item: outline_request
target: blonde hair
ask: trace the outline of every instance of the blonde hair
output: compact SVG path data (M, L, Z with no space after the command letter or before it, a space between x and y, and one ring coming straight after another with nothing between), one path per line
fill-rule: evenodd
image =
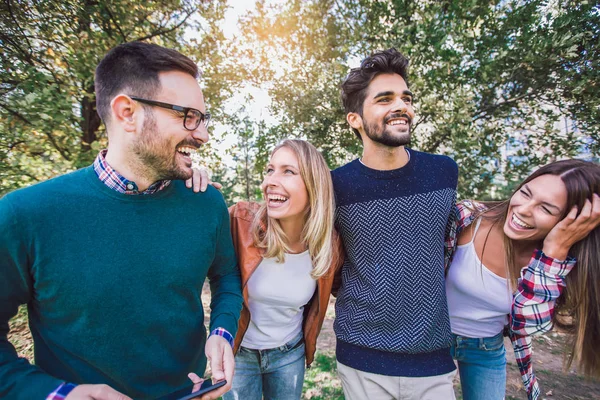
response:
M300 174L307 191L309 204L305 216L305 221L301 235L303 242L307 246L313 265L311 275L314 280L325 275L329 272L333 257L333 230L335 205L333 187L330 171L324 158L313 145L306 141L297 139L285 139L274 148L270 155L271 158L275 152L284 147L292 151L298 159ZM266 249L264 257L277 258L278 262L283 262L285 258L285 252L292 252L287 243L287 238L278 220L267 216L267 202L262 202L253 222L252 229L255 247Z

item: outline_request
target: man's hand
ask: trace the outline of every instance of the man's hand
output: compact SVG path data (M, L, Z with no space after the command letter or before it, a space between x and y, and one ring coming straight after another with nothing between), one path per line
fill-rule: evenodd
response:
M67 396L64 400L132 400L131 398L115 390L108 385L100 384L91 385L89 384L83 384L75 387Z
M555 225L553 229L548 234L544 240L543 249L544 254L559 260L565 260L572 245L583 239L594 229L600 224L600 198L597 194L593 194L593 202L587 199L581 211L577 216L577 207L573 207L565 218Z
M223 187L220 183L216 182L212 182L208 176L207 170L203 168L201 169L193 168L193 174L191 178L186 180L186 187L189 188L193 187L193 191L197 193L198 191L204 192L209 184L219 190Z
M210 365L212 373L212 379L213 383L224 379L228 382L225 386L210 392L200 398L203 400L213 400L218 398L231 389L233 379L235 363L232 347L226 339L218 335L211 335L207 341L205 347L205 353ZM200 379L195 374L190 374L189 377L195 384ZM196 379L192 379L192 375L195 375Z

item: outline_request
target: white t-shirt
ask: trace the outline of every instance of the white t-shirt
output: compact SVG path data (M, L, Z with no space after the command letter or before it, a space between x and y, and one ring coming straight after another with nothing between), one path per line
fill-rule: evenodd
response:
M474 338L493 337L502 331L507 322L507 316L510 312L512 304L512 298L507 279L498 276L483 265L477 255L474 247L473 240L478 229L481 219L478 219L473 238L469 243L457 246L446 280L446 292L448 301L451 329L454 334Z
M301 332L304 306L311 300L316 288L316 281L311 278L312 264L308 250L298 254L285 254L285 259L283 263L278 263L275 258L264 258L248 281L248 303L251 319L241 345L251 349L269 349L278 347L288 342Z

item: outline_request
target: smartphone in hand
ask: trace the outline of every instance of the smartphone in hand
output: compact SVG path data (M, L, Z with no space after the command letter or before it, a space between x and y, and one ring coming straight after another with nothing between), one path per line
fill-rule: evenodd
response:
M226 380L222 380L217 382L213 384L211 380L208 379L203 382L201 386L198 390L194 391L193 390L194 385L193 384L164 396L163 396L155 400L187 400L195 398L205 394L209 392L224 386L227 382Z

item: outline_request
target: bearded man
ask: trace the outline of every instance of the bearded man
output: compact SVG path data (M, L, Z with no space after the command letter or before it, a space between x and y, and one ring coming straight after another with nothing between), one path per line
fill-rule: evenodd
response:
M182 180L192 177L191 153L207 142L209 117L198 81L198 68L192 60L173 50L147 43L135 42L117 46L106 55L96 69L95 82L98 113L106 126L109 144L89 167L10 193L0 200L0 397L4 399L99 399L157 398L187 385L189 373L204 375L208 357L215 380L227 379L227 385L204 398L216 398L230 388L234 370L233 343L242 302L239 272L231 239L228 212L222 195L211 186L202 196L187 190ZM8 323L21 304L27 304L30 326L35 346L35 366L18 356L7 339ZM201 296L203 283L208 276L212 294L209 338L206 331Z
M337 207L336 226L344 243L347 257L341 272L341 285L337 293L335 329L337 340L336 354L339 373L346 398L352 400L367 399L454 399L452 380L455 374L455 367L450 353L451 335L444 281L445 241L452 227L458 172L456 162L445 156L428 154L408 148L411 136L411 126L415 116L413 95L409 89L407 76L408 60L394 48L373 54L363 61L360 67L352 70L342 85L342 98L349 124L364 146L362 156L332 172Z

